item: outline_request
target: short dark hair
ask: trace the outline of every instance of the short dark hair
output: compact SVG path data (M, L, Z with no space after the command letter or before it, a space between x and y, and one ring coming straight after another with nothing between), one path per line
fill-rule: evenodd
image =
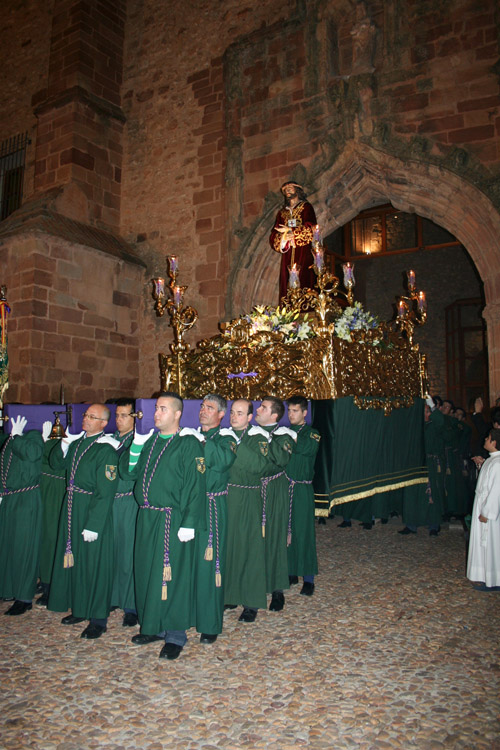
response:
M157 398L170 398L176 400L176 411L180 411L182 416L183 408L183 400L181 396L177 393L173 391L162 391L158 394Z
M308 401L305 397L300 395L290 397L287 401L288 405L300 406L301 410L305 412L308 408Z
M454 410L455 408L454 404L453 403L450 399L443 399L441 405L443 405L446 403L450 404L451 410Z
M491 419L492 423L496 423L500 424L500 409L496 408L492 410L491 415Z
M276 397L272 396L265 396L262 398L262 402L267 401L271 403L271 414L277 414L277 421L279 422L282 418L285 412L284 404L282 400Z
M121 407L130 406L132 411L135 411L135 398L130 397L120 397L114 401L114 403L116 407L120 406Z
M216 404L219 412L227 412L227 400L221 396L217 394L210 393L203 396L202 402L206 401L210 401Z
M438 407L442 405L443 401L441 397L438 395L436 395L431 398L433 399L435 406L437 406Z
M495 442L497 450L500 450L500 429L496 428L493 428L495 429L490 430L489 436L491 441Z

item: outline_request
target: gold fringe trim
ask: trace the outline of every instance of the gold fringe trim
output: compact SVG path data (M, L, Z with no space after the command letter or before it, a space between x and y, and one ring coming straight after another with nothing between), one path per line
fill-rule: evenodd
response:
M420 477L414 479L395 483L379 487L373 487L368 490L354 493L330 501L330 509L334 506L360 499L373 495L406 487L421 484L427 484L428 481L428 477Z
M212 561L213 559L213 548L209 546L207 546L204 556L205 561Z

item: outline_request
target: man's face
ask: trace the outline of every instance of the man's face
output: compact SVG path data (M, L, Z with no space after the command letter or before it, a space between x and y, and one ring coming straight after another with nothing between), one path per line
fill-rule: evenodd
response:
M230 425L233 430L244 430L251 421L252 415L248 413L248 406L247 402L241 400L237 400L233 402L230 413Z
M134 417L131 415L133 411L132 405L127 405L123 406L117 406L115 413L115 420L118 431L121 437L134 429Z
M291 425L301 426L305 423L305 419L307 414L307 409L303 410L300 405L288 405L288 418Z
M491 440L490 434L488 434L484 442L484 449L489 452L494 452L497 450L496 443L495 441Z
M178 428L181 415L181 411L177 409L175 400L169 397L159 397L156 402L154 417L154 421L155 425L159 430L161 434L169 435L175 433Z
M93 436L104 430L108 422L104 415L103 407L99 404L91 404L83 416L82 423L82 429L86 432L87 436Z
M448 415L450 414L451 410L451 403L447 401L444 401L442 405L440 406L440 410L443 414Z
M210 430L219 426L225 412L220 410L216 403L214 401L204 400L200 406L199 417L199 422L203 432Z
M462 409L456 409L453 416L455 416L458 421L465 421L465 414Z
M264 399L259 406L256 411L256 422L261 426L265 426L277 423L277 414L272 413L272 403Z

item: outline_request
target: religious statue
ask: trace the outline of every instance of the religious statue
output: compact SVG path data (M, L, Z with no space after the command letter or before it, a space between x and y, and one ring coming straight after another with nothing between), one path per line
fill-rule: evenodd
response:
M313 288L316 280L312 265L311 247L316 219L314 208L306 199L306 195L303 188L292 180L281 185L281 192L284 197L284 206L278 211L269 240L272 249L282 254L280 272L279 295L280 299L287 294L289 271L295 265L299 267L298 276L301 287Z

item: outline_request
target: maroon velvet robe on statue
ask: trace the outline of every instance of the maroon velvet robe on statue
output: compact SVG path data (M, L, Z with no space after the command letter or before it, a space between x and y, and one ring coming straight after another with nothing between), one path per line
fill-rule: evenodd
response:
M284 206L277 214L273 229L269 239L272 249L279 252L282 237L282 233L277 231L277 227L281 225L288 225L289 220L295 220L293 231L295 242L295 250L293 254L293 247L288 242L287 251L282 254L280 272L279 295L280 299L287 294L288 278L289 274L288 267L292 265L292 253L294 258L293 262L298 263L300 267L299 279L301 288L306 287L312 288L315 284L316 278L314 271L309 267L313 265L313 257L311 251L311 247L313 236L313 229L316 224L316 216L312 206L307 200L299 203L292 209Z

